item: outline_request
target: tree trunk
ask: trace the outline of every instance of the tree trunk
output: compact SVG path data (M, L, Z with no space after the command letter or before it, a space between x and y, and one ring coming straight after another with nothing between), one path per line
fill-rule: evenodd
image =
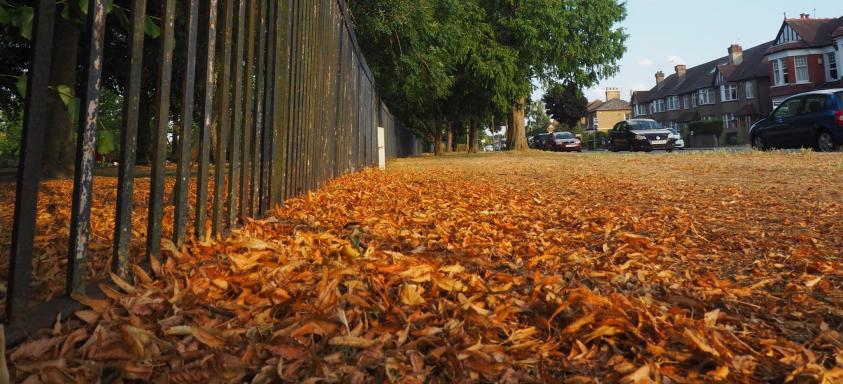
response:
M47 101L49 134L45 135L43 165L43 178L70 178L74 175L75 153L75 136L74 129L77 122L72 120L67 108L55 90L60 85L68 86L71 91L75 93L76 87L76 69L80 31L75 25L61 17L57 17L54 33L54 42L52 48L52 63L49 84L54 91L49 92L49 96Z
M437 128L434 137L434 153L437 157L438 156L442 155L442 132L441 128Z
M478 124L480 123L475 122L471 122L469 126L470 131L469 134L469 140L470 142L468 148L468 153L478 153Z
M507 145L509 150L513 150L520 151L529 149L526 141L524 101L525 101L523 97L518 100L518 104L512 107L510 113L510 118L512 122L512 126L507 131L508 140Z
M453 132L452 123L448 122L447 135L447 146L445 151L448 152L452 152L453 150Z

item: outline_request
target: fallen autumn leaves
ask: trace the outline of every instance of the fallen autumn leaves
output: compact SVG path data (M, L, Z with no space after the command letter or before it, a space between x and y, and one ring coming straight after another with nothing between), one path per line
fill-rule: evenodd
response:
M70 320L36 335L8 354L13 380L20 382L91 382L107 371L115 371L124 379L174 383L203 382L454 382L477 381L594 383L789 382L843 382L843 265L843 157L804 153L678 155L580 155L536 154L399 160L387 172L367 171L338 179L316 193L293 201L266 219L251 221L222 243L193 241L183 250L171 250L153 278L138 268L131 283L112 276L113 288L104 286L105 299L78 297L85 307Z

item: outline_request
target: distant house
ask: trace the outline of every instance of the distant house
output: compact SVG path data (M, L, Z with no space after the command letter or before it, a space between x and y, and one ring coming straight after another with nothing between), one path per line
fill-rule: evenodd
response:
M801 14L799 19L785 19L780 28L772 45L765 52L768 63L768 73L772 80L771 95L773 104L777 105L789 96L812 90L843 87L843 70L840 66L843 59L843 17L815 19L806 14Z
M769 88L770 83L765 54L773 42L769 42L744 50L740 45L732 44L727 50L728 55L690 68L683 64L674 66L675 73L666 77L662 71L655 73L656 84L651 90L634 92L631 98L634 117L651 118L670 128L682 128L691 122L702 120L722 120L724 131L720 143L739 144L748 142L748 130L752 123L767 115L772 109Z
M630 118L632 114L632 110L630 104L620 98L620 90L617 88L606 88L606 102L597 99L590 102L587 106L587 114L582 122L587 130L593 130L608 131L618 122Z

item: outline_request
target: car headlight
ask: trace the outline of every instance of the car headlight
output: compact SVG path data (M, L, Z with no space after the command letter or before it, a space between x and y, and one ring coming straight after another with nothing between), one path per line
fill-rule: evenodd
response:
M646 140L646 137L642 135L636 134L635 137L636 140Z

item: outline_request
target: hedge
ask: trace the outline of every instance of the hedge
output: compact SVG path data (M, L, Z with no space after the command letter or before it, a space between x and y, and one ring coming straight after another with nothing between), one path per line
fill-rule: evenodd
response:
M714 135L718 137L722 134L723 129L722 120L708 120L706 121L697 121L689 123L688 128L695 135Z

